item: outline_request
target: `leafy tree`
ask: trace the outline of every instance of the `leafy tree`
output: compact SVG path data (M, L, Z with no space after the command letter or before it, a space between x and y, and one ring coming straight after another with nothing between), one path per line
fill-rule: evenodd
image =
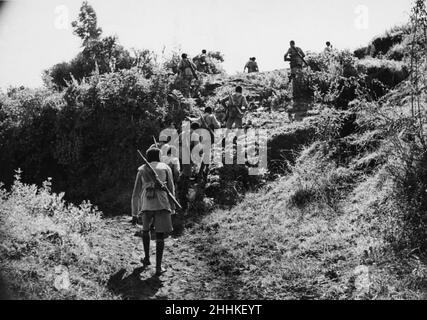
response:
M85 1L82 4L78 18L78 20L72 22L72 26L74 30L73 33L80 37L83 42L83 46L87 46L91 40L98 40L102 32L102 29L97 27L97 17L95 12L92 6L87 3L89 2Z
M113 72L117 70L129 69L137 65L138 61L143 61L147 78L153 74L150 55L142 50L139 57L132 57L129 51L119 44L116 36L109 36L101 38L101 28L97 28L97 20L95 11L87 2L83 2L79 15L78 21L73 21L74 34L78 35L82 40L83 50L73 59L69 62L64 62L55 65L44 73L43 79L46 86L60 90L66 87L68 83L74 79L79 81L92 75L96 69L99 74Z

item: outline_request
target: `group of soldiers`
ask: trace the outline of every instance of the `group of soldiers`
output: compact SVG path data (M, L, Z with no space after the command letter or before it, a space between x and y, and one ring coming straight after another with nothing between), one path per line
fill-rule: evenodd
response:
M209 58L205 49L203 49L202 53L193 58L193 62L189 59L187 54L183 53L181 57L182 59L178 66L178 75L186 81L190 86L192 79L198 79L196 72L195 70L206 73L211 73L210 63ZM299 72L307 63L304 59L305 55L301 48L297 47L294 40L290 41L290 46L284 57L284 61L289 61L291 70L290 79L294 79ZM255 57L250 57L242 72L253 73L259 72L259 68ZM333 50L333 45L327 40L324 52L330 54Z
M189 134L193 137L190 141L190 146L185 145L189 143L183 136L183 132L178 135L178 140L171 143L156 142L150 146L146 153L146 158L149 164L145 164L138 168L132 196L132 222L142 224L142 236L145 256L141 261L145 267L151 264L149 257L150 239L156 239L156 275L161 275L165 270L162 266L162 260L164 248L164 240L167 234L173 231L172 222L172 216L177 209L170 195L177 198L184 213L188 207L190 186L192 181L205 183L210 169L208 164L201 162L196 177L192 177L195 164L191 161L185 164L182 158L182 151L176 150L174 145L182 146L181 150L185 149L192 150L200 139L195 131L200 128L207 129L211 134L211 144L213 140L213 131L222 127L221 123L214 114L210 106L204 108L204 113L199 117L191 121ZM217 100L227 109L224 125L227 129L242 128L245 111L248 105L241 86L236 86L235 92L222 99ZM162 154L163 150L168 150L166 154Z
M305 55L301 48L295 46L295 41L292 40L290 43L290 47L284 57L284 61L289 61L291 66L291 78L293 79L298 72L302 68L305 63L304 59ZM259 71L258 65L255 57L251 57L247 63L245 64L243 72L254 73ZM331 53L333 50L332 44L327 40L326 45L324 52L327 53Z
M173 145L182 146L189 141L183 139L182 132L178 137L178 144L173 143L164 148L164 144L155 142L146 152L146 163L138 168L132 196L132 222L142 224L142 237L145 256L141 261L145 267L151 265L149 252L151 237L156 239L156 275L161 275L165 270L162 266L162 260L164 248L164 240L168 233L173 232L172 215L177 209L186 210L188 205L188 193L192 175L193 163L183 163L181 153L174 149ZM226 129L242 128L244 115L248 105L241 86L236 86L234 92L216 102L223 105L226 110L224 125ZM178 67L180 76L190 82L195 76L197 79L196 69L208 73L210 68L205 49L197 59L198 66L189 60L187 54L182 54L182 59ZM221 124L216 117L211 107L205 107L204 112L200 117L192 120L190 127L190 135L194 135L197 129L202 128L209 130L212 138L214 129L221 129ZM295 41L291 41L289 49L283 59L290 62L291 71L290 78L294 79L306 63L304 59L305 55L301 48L295 46ZM255 57L251 57L243 70L247 69L248 73L259 72ZM206 178L209 171L209 165L202 162L199 169L196 180ZM197 139L191 139L189 149L190 150L198 143ZM332 52L332 45L328 42L324 52ZM166 154L162 154L162 150L168 150ZM177 192L178 201L174 198ZM180 208L175 207L178 203Z

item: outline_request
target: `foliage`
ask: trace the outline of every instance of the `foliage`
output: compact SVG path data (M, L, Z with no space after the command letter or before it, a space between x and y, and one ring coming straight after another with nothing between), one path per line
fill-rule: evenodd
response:
M102 33L102 29L97 27L97 17L95 12L92 6L87 3L89 2L84 1L81 6L78 18L78 21L73 21L72 24L74 34L75 34L81 38L83 42L83 46L87 46L92 40L97 40Z
M102 259L93 247L93 236L105 227L101 217L101 213L89 202L85 201L78 205L69 204L64 201L64 193L56 194L51 191L52 181L49 177L41 187L25 184L21 180L21 171L17 170L10 192L6 192L1 186L0 211L2 246L0 247L1 269L9 288L13 294L13 298L20 299L98 299L105 298L109 299L113 297L104 286L100 273L110 268ZM59 267L69 271L68 275L71 281L71 287L60 291L54 287ZM89 275L95 268L97 269L98 276Z
M97 18L94 9L86 1L81 5L78 21L72 21L73 32L82 39L82 44L83 50L74 58L69 62L63 62L55 65L49 69L44 71L44 81L46 86L61 90L67 87L69 83L75 79L79 81L94 74L102 74L118 70L129 69L136 65L146 77L150 77L153 73L153 54L147 50L134 50L134 56L120 45L116 36L101 37L102 29L97 27Z
M363 76L356 71L356 60L349 51L335 51L331 53L324 53L316 55L310 55L307 59L308 63L319 67L321 71L316 72L309 68L303 70L300 82L300 90L304 96L313 96L315 102L326 104L338 109L348 109L349 103L359 96L363 94L364 89L363 80Z
M67 232L75 232L83 235L96 229L101 217L101 213L87 201L82 202L79 206L68 204L63 200L64 193L58 194L52 193L52 179L50 178L42 183L42 187L39 188L35 185L27 185L22 182L21 177L22 172L18 170L15 175L15 179L10 192L7 196L6 205L11 205L16 207L10 210L11 212L22 210L30 215L38 216L41 215L51 217L53 223L61 225L65 227Z
M391 60L371 58L360 60L356 58L348 51L333 51L332 53L310 54L307 59L309 65L319 67L321 71L316 72L311 68L303 70L302 77L300 84L304 96L312 94L315 101L339 109L347 110L352 101L361 97L370 100L375 100L383 96L392 89L408 77L409 73L405 63Z
M164 128L167 116L173 113L173 105L168 104L169 81L167 76L160 74L147 79L136 68L95 76L80 84L72 82L64 92L51 94L48 90L12 90L8 96L2 96L2 109L7 118L2 122L1 151L0 157L2 180L7 184L11 184L11 172L19 166L26 172L25 181L40 182L45 176L51 176L57 181L56 190L65 190L68 198L74 200L90 199L98 204L107 212L124 210L128 204L135 172L139 162L136 153L137 148L146 149L152 142L152 135L156 136Z
M210 51L207 53L208 59L208 63L212 74L225 74L225 71L221 65L222 62L224 62L224 56L221 52L217 51Z
M52 82L54 88L59 90L67 87L69 83L75 79L79 81L90 76L95 73L102 74L118 70L129 69L138 64L143 73L148 77L152 75L153 71L153 67L148 53L140 52L138 57L132 57L130 53L118 44L117 38L108 36L99 40L90 41L86 46L76 57L69 62L65 62L55 65L51 68L45 71L45 77L50 81L44 81L49 87L49 82Z
M173 74L177 74L178 72L178 66L181 60L181 52L177 51L173 51L170 57L166 57L165 60L162 65L165 70Z
M410 32L408 25L403 25L394 27L384 33L383 35L375 37L368 46L360 48L354 51L355 56L360 59L367 57L379 58L387 55L391 58L393 58L391 51L392 49L396 52L396 46L401 43L405 42L405 39ZM398 61L403 57L403 52L395 57Z
M149 78L154 75L154 74L157 70L156 69L158 68L157 63L157 57L155 53L146 49L145 50L141 50L133 49L134 61L135 59L135 64L140 71L144 74L146 78Z

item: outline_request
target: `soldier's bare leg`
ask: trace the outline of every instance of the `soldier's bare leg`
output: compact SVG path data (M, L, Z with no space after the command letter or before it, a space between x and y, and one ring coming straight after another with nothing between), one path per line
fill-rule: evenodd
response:
M243 118L236 118L235 120L236 128L241 129L243 124Z
M234 125L235 119L230 117L227 119L226 126L227 129L232 129L233 123Z
M156 233L156 275L160 275L165 272L165 269L162 268L162 260L164 248L164 233L158 233L160 232Z
M149 258L150 237L150 235L149 231L143 231L142 235L142 239L143 243L145 257L144 258L142 261L144 266L150 265L151 264Z

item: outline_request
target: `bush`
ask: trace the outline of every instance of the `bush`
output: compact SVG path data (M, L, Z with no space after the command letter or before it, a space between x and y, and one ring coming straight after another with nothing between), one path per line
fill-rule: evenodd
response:
M375 37L368 46L360 48L354 51L354 54L357 58L362 59L369 56L374 58L378 57L391 55L391 48L397 48L396 46L405 41L407 36L409 32L409 28L408 24L403 26L398 26L391 29L381 36Z
M398 140L394 140L395 147L391 151L389 161L384 167L387 173L391 176L394 187L392 193L395 199L395 215L400 218L401 227L399 236L396 236L393 242L398 245L404 248L417 249L424 253L427 249L427 213L425 209L427 208L427 150L425 146L415 141L402 142Z
M51 178L44 182L42 187L22 183L19 169L10 192L6 192L2 186L0 190L0 212L2 243L0 250L1 269L9 288L14 294L15 299L69 299L73 297L79 299L90 299L111 298L111 294L107 291L100 275L105 269L109 268L92 246L93 236L105 227L101 218L101 213L87 201L78 206L66 203L63 198L65 194L56 194L51 191ZM66 290L55 290L56 277L55 273L58 268L70 270L71 286ZM96 268L96 276L91 275Z
M397 43L389 50L386 56L386 58L392 60L401 61L404 59L405 55L405 51L406 47L405 44L401 43Z
M95 73L102 74L122 70L129 69L138 65L142 71L148 78L153 73L150 69L149 63L141 64L141 59L140 55L132 58L131 53L118 44L117 37L106 37L99 40L94 40L87 44L81 53L69 62L58 63L49 69L44 71L45 84L49 87L51 84L56 90L61 90L67 87L69 83L74 79L81 81ZM147 58L146 53L143 57Z
M407 78L409 74L406 65L402 62L391 60L372 58L368 58L361 60L356 59L349 51L336 51L330 54L310 54L307 59L309 64L320 66L321 72L315 72L311 69L304 69L302 75L302 79L299 83L302 91L301 96L314 96L315 101L339 109L345 110L349 109L349 105L353 100L363 97L366 99L375 100L383 96L390 90Z
M359 72L367 75L367 82L372 83L374 79L379 81L383 84L390 88L395 86L407 78L409 74L407 67L401 62L391 60L368 58L369 59L364 59L357 62L357 67Z
M17 166L24 169L24 180L33 183L40 183L44 177L51 176L58 182L55 186L56 190L66 190L67 200L80 201L89 198L108 212L117 214L129 207L131 191L136 170L140 163L136 153L137 148L144 149L152 144L152 135L157 136L165 126L167 115L174 115L173 106L167 102L170 83L168 77L161 73L147 80L136 68L95 76L81 83L74 82L62 93L52 93L48 90L17 89L2 97L2 111L6 118L2 123L0 166L0 177L8 186L12 181L12 173ZM175 120L180 121L176 115Z
M379 55L384 55L396 44L402 42L404 33L401 31L397 31L395 32L389 32L384 36L379 37L375 38L372 42L372 44L375 48L374 58L375 57Z
M84 201L78 206L71 204L67 204L64 200L64 193L56 194L52 192L52 179L48 178L40 188L35 185L28 185L23 183L21 179L22 170L18 170L15 176L15 180L11 188L10 194L2 190L3 194L6 195L6 206L13 206L9 208L10 212L23 212L35 217L40 216L49 217L54 223L65 227L65 232L75 232L83 235L96 229L101 220L101 213L88 201Z

